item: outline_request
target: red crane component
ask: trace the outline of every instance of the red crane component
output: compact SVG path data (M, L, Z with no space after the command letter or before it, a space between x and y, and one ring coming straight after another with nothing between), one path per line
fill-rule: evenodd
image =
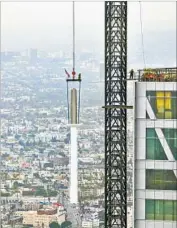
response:
M74 80L75 78L76 73L74 69L73 68L72 74Z
M68 78L70 78L70 74L68 73L66 69L65 68L65 72Z

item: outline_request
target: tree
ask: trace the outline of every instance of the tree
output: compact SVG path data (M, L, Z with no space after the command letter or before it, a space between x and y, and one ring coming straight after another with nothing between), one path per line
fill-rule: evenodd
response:
M59 222L53 222L49 224L49 227L52 228L60 228L61 226L57 223Z
M19 186L17 181L16 180L13 184L13 188L14 190L18 189L18 185Z
M40 196L47 197L47 194L45 189L43 188L37 188L35 192L35 196Z
M24 147L25 147L25 143L21 140L20 139L19 144Z
M21 207L23 206L23 202L22 199L19 203Z
M1 197L9 197L10 195L10 193L8 193L0 192Z
M61 224L61 228L71 228L72 227L72 223L69 221L65 221Z
M49 190L48 192L48 196L52 197L56 197L58 194L58 192L54 190Z
M16 141L17 140L19 140L21 136L17 134L15 136Z

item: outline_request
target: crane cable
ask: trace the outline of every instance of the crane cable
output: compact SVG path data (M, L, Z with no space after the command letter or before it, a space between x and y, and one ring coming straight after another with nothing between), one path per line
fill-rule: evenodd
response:
M144 64L144 68L146 68L146 62L145 55L144 40L143 30L142 15L142 8L141 1L139 1L140 9L140 20L141 32L141 36L142 50L143 60Z
M73 65L72 74L74 78L75 74L75 15L74 0L73 3L73 16L72 20L73 24L73 54L72 52L73 56ZM68 124L69 122L70 115L69 108L69 90L68 81L67 84L67 99L68 113Z
M75 3L73 0L73 75L74 75L76 74L75 69ZM80 104L81 100L80 102L81 98L80 100L81 92L81 81L79 81L79 90L78 105L78 120L77 120L79 124L80 114Z
M74 0L73 3L73 74L75 71L75 9Z

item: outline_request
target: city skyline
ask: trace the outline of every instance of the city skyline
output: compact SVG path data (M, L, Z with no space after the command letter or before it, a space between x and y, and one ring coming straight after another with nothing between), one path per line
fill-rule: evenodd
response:
M65 45L72 46L72 2L4 2L1 5L1 23L2 49L12 49L39 48L46 49L46 46L51 45L51 48L60 48L60 46ZM104 6L103 2L76 2L75 4L76 16L76 43L76 47L80 42L84 42L86 44L101 43L99 48L104 46ZM158 32L171 32L176 30L176 11L175 2L142 2L142 17L143 27L146 38L149 40L153 31ZM137 40L140 33L140 9L139 2L129 2L128 11L128 22L129 26L128 33L129 38Z
M1 64L1 178L0 194L1 208L0 222L2 227L35 228L65 228L72 225L73 228L88 228L121 227L132 228L134 222L140 228L144 225L151 228L153 222L155 227L169 228L168 224L176 223L176 203L166 201L172 190L176 193L176 171L172 166L177 158L176 103L177 95L176 86L176 53L176 3L145 3L133 2L112 4L113 18L120 14L118 26L112 23L112 17L106 17L110 11L109 4L105 15L103 2L76 2L76 59L72 54L72 2L59 3L11 2L1 4L1 31L2 35ZM138 80L129 80L130 69L134 70L136 76L137 70L141 68ZM152 209L157 205L169 212L164 214ZM143 31L141 31L140 6L142 6L142 21ZM157 194L161 190L165 195L160 198ZM108 27L104 28L105 17ZM128 15L128 24L124 20ZM80 124L76 132L76 123ZM163 207L160 200L165 200ZM128 38L125 32L125 27L128 32ZM104 34L108 34L104 42ZM158 70L153 67L163 67ZM175 200L174 195L169 200ZM144 49L141 45L144 40ZM121 31L121 39L118 38ZM143 61L143 50L145 57Z

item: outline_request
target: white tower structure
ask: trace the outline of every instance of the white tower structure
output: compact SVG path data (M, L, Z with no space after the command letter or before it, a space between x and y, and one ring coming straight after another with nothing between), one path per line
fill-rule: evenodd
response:
M77 91L74 87L71 91L71 136L70 155L70 203L73 204L77 204L78 202L78 159L77 155L78 151L77 143L77 128L78 124L77 117Z
M77 76L76 74L75 67L75 12L74 1L73 4L73 61L72 78L70 78L70 74L65 70L67 77L66 82L67 80L67 92L68 112L68 121L71 127L71 133L70 158L70 203L73 204L77 204L78 202L78 169L77 148L77 128L79 123L80 105L80 100L81 80L81 74L80 72ZM69 99L68 95L69 93L68 84L69 82L74 83L76 86L76 82L79 86L78 93L78 101L77 98L77 89L72 87L71 91L71 95L70 108L69 105Z

